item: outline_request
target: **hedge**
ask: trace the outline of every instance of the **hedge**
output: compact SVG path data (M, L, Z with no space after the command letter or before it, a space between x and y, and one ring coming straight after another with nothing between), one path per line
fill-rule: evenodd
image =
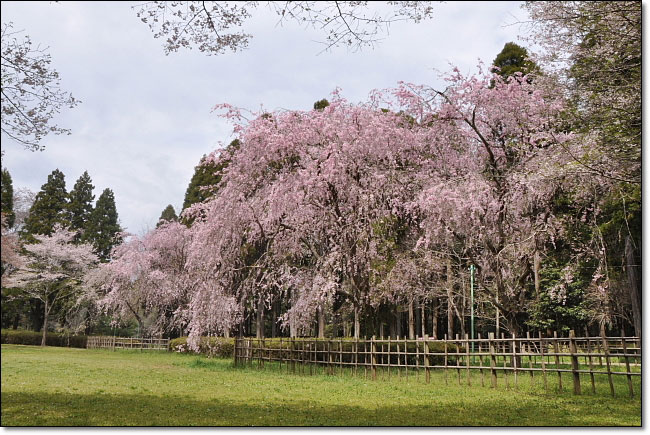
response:
M1 332L1 344L40 345L42 340L42 332L22 330L2 329ZM87 337L83 335L72 335L47 332L46 344L49 346L86 348Z
M198 353L206 355L210 357L215 357L232 358L234 350L234 338L212 337L201 337L199 348L199 352L193 352L187 343L188 337L181 337L170 340L169 345L169 350L174 352L183 353Z

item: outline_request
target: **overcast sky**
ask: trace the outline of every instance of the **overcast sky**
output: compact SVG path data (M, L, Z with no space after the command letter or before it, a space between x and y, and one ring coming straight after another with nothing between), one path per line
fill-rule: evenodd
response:
M60 73L63 88L82 101L75 109L65 109L56 119L57 124L72 131L70 136L47 136L42 143L47 148L41 152L29 152L3 135L2 147L5 152L2 163L12 175L14 188L26 187L37 192L55 167L64 172L68 191L86 169L94 182L96 199L107 186L114 191L121 223L129 232L139 233L154 227L163 209L171 203L178 212L195 166L201 157L233 139L231 126L210 111L215 104L225 102L248 109L310 109L315 101L327 97L338 86L343 96L353 102L364 101L372 89L394 88L399 80L432 85L440 84L436 71L448 71L450 62L465 72L475 71L479 59L489 64L508 41L521 42L518 36L523 31L515 22L525 20L526 14L518 2L451 2L434 5L434 17L419 24L407 23L393 24L386 39L374 49L354 53L342 48L321 54L323 35L293 24L276 27L277 18L262 8L246 23L245 31L254 35L249 48L242 52L211 56L192 50L165 55L161 43L137 17L129 2L92 2L66 3L2 1L2 22L13 21L15 30L24 30L34 42L49 46L54 68Z

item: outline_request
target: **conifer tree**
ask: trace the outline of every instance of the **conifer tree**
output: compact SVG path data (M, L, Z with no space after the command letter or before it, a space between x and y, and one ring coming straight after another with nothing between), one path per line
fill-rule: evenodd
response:
M224 170L228 165L230 161L230 156L239 148L240 144L239 140L235 139L228 145L224 151L228 157L224 159L219 159L217 163L206 163L206 156L204 155L199 163L195 168L195 172L186 191L182 211L194 204L202 202L212 196L215 192L214 188L220 181Z
M178 217L173 206L170 203L162 212L160 217L156 226L157 228L161 226L163 223L172 222L176 222L178 221Z
M323 100L316 101L313 106L314 110L324 110L325 108L326 107L330 105L329 101L326 99L321 99Z
M68 196L66 191L64 174L60 170L56 169L48 176L48 181L43 185L37 195L26 219L24 227L22 231L22 236L28 240L34 241L32 235L38 234L45 235L51 235L57 223L67 227L68 223L66 213Z
M122 230L118 221L118 215L112 190L107 188L102 193L98 199L94 209L91 213L89 219L82 241L92 243L96 254L104 261L110 258L111 251L114 245L119 244L121 240L119 234Z
M13 188L11 175L7 169L3 169L2 172L0 185L1 189L0 197L1 207L1 211L5 218L5 223L8 228L12 228L15 221L15 214L13 208Z
M69 201L67 209L70 225L69 229L74 232L78 233L85 230L93 208L92 203L95 198L92 192L94 188L92 181L87 171L84 171L75 184L69 195ZM80 238L80 233L74 237L77 242Z
M510 77L516 73L519 72L525 75L537 72L540 70L537 64L528 58L528 53L526 49L513 42L507 42L502 50L496 57L492 63L495 66L499 68L499 70L495 72L504 78Z

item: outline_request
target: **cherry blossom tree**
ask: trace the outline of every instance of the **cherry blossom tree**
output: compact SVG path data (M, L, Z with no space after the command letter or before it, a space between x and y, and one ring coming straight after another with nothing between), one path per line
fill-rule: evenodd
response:
M446 78L450 83L445 92L404 84L401 96L414 114L429 111L431 129L436 132L442 158L427 176L432 182L421 191L416 205L424 212L423 226L426 232L420 243L449 253L458 248L477 267L479 280L491 303L501 310L509 330L516 333L519 329L519 316L526 311L535 253L560 236L560 227L553 215L552 202L561 185L565 168L559 148L572 137L559 129L556 118L564 106L561 98L526 81L524 77L512 77L506 80L492 73L466 78L456 70ZM423 110L422 103L430 107Z
M40 46L34 47L30 37L13 30L13 24L9 22L2 25L1 38L1 63L2 67L1 98L2 121L1 130L3 134L21 144L27 149L32 151L43 150L41 139L48 134L70 134L70 130L59 127L50 121L64 107L74 108L79 102L70 94L60 89L59 73L51 67L51 58L46 49Z
M246 48L252 35L240 30L260 6L258 2L194 1L150 1L134 7L137 11L137 15L154 33L155 38L165 38L164 49L166 55L181 48L196 48L207 54L221 54L228 50L235 52ZM268 9L277 15L279 24L293 21L325 33L325 50L333 47L344 46L354 49L375 45L383 34L387 33L390 24L397 21L412 21L417 23L430 17L433 11L429 1L390 1L383 5L371 4L366 1L296 1L278 2L270 1L265 3Z
M112 315L117 322L133 318L138 322L140 332L159 333L167 331L173 328L184 329L189 321L187 312L193 288L197 281L187 270L187 251L191 238L191 231L182 224L173 222L164 224L141 237L130 235L129 240L114 248L111 261L100 265L93 274L89 275L86 281L87 292L86 297L97 301L97 305L105 312ZM153 318L152 324L146 325L147 317Z
M1 214L1 258L2 266L1 264L2 287L5 288L5 280L13 270L16 270L24 265L24 258L20 255L19 248L19 242L17 233L10 231L6 222L7 220L4 213Z
M51 236L41 235L35 235L36 243L24 245L25 257L24 264L13 274L8 277L7 285L21 288L26 296L40 300L44 305L44 312L43 333L41 345L45 347L49 316L52 308L57 302L71 297L79 292L84 275L100 261L92 251L92 246L85 244L73 244L74 233L57 226Z

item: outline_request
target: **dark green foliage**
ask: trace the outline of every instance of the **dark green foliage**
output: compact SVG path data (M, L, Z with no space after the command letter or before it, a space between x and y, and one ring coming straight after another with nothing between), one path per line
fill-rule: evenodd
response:
M41 344L42 336L40 332L21 330L14 330L2 329L1 334L1 344L11 344L32 345L37 346ZM50 346L67 347L86 348L87 338L86 336L71 335L47 332L47 345Z
M178 217L173 207L170 203L163 211L160 216L158 222L156 226L157 228L163 224L163 223L170 222L176 222L178 221Z
M316 101L313 106L314 110L321 110L321 111L326 107L330 105L330 104L327 99L321 99L323 100Z
M638 250L640 249L642 225L641 204L641 184L620 183L619 189L612 190L605 196L602 211L599 217L599 229L602 234L610 253L610 264L622 268L626 236L631 236Z
M120 238L119 234L122 230L118 221L118 215L112 190L107 188L102 193L97 201L95 208L90 215L87 227L83 237L82 241L92 243L95 249L95 253L104 261L109 259L113 246L120 243Z
M7 169L3 169L2 172L0 186L1 190L0 194L1 212L5 216L7 228L13 227L15 220L15 214L13 208L13 188L11 176Z
M559 294L555 295L548 291L540 292L539 298L533 302L529 314L529 319L526 323L531 327L542 330L548 329L560 332L567 332L572 329L580 332L589 319L589 312L585 297L585 290L588 286L595 266L585 263L581 263L577 272L572 281L554 292ZM540 287L547 290L562 285L563 263L557 263L562 260L559 254L557 259L549 258L543 265L540 271Z
M67 208L68 212L69 229L73 231L78 231L83 230L86 226L93 208L92 203L95 198L93 191L94 187L89 175L86 170L76 182L69 194L69 200Z
M31 236L36 234L47 235L51 235L56 224L60 224L64 226L68 226L67 215L67 201L68 195L66 191L64 174L56 168L48 177L48 181L41 187L41 191L36 195L35 200L30 210L21 234L27 240L34 240Z
M221 180L222 174L224 170L230 162L229 156L239 148L240 144L239 140L234 139L226 148L223 152L225 153L225 158L220 158L218 163L205 163L206 156L202 157L200 163L195 167L195 171L189 184L185 194L182 210L184 210L196 203L202 202L214 195L216 186Z
M493 65L501 69L496 73L505 78L509 77L518 72L520 72L525 75L528 74L538 72L539 70L538 66L532 61L528 59L528 53L526 49L512 42L508 42L494 60Z
M10 328L15 329L19 326L22 315L26 308L25 300L21 298L22 294L21 289L13 288L1 288L1 322L2 328Z

